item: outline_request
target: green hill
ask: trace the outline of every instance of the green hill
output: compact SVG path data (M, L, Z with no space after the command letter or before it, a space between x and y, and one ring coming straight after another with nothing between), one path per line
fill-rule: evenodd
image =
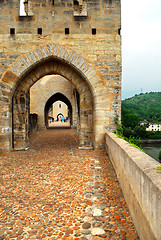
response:
M142 93L133 97L126 99L122 101L122 124L127 127L132 127L132 128L138 125L139 121L141 121L145 119L151 122L161 122L161 92L152 92L144 94Z

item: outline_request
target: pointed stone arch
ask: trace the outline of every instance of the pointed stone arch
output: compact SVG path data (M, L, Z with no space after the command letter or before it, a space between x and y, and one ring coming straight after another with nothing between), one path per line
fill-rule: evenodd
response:
M47 118L49 109L50 106L57 101L59 101L59 100L65 103L68 107L70 114L70 125L72 122L72 105L68 98L63 94L59 92L56 93L49 98L45 105L44 113L45 121L45 126L48 126L48 122ZM60 112L59 114L61 114Z
M0 81L2 96L0 100L3 107L1 111L1 139L3 139L3 144L1 144L1 149L12 149L12 144L13 140L12 136L13 120L16 116L12 113L13 103L18 108L21 104L21 110L24 109L27 113L28 111L29 88L37 81L45 75L54 74L58 74L66 78L74 84L81 95L82 107L83 103L86 109L82 109L82 116L84 115L83 125L85 126L92 115L93 119L93 136L90 138L94 138L93 142L95 147L101 147L103 143L104 139L105 126L109 124L107 115L110 110L110 104L107 89L103 78L96 68L83 57L71 50L57 44L47 44L27 53L27 54L20 56L4 73ZM22 130L28 125L27 119L24 119ZM24 98L24 106L20 103L19 95ZM85 137L87 131L79 134ZM24 113L21 111L21 117L23 120ZM27 128L25 131L25 136L27 136ZM25 148L26 144L22 147ZM84 143L89 141L84 141ZM88 119L84 119L88 117Z
M57 93L61 93L62 94L68 98L72 105L72 116L70 116L71 124L71 128L78 130L79 130L80 111L79 104L80 100L80 96L78 92L74 86L70 81L63 77L59 75L47 75L35 83L30 89L30 114L37 114L38 116L37 127L40 129L44 129L46 125L45 123L44 110L46 103L53 95ZM43 94L42 96L42 92L43 90ZM55 118L56 120L56 115Z

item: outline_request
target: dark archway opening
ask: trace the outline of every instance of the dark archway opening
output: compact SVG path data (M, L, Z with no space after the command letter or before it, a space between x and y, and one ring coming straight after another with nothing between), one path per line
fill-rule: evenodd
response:
M68 98L64 95L60 93L57 93L55 94L49 98L47 102L46 103L44 111L45 120L45 124L46 128L49 128L49 124L48 117L49 110L53 103L58 102L56 101L61 101L65 103L67 105L68 109L68 117L70 124L71 127L72 123L72 106Z

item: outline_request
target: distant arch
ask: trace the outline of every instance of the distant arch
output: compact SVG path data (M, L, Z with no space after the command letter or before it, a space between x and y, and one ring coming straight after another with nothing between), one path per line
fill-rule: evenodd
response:
M48 127L48 112L51 105L55 102L60 100L61 101L65 103L68 107L70 115L70 124L72 124L72 106L70 101L69 100L64 94L60 93L57 93L55 94L49 98L47 102L46 103L44 111L45 121L45 126ZM61 112L60 114L62 114Z
M58 112L57 117L62 116L63 117L65 116L61 113L59 113Z

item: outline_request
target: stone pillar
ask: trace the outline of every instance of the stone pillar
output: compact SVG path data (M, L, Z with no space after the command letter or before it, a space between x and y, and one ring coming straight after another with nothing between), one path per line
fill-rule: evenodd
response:
M93 137L92 120L92 111L90 110L81 110L80 121L80 128L79 137L80 141L79 146L81 148L93 148Z
M13 98L13 149L16 150L23 150L28 148L29 146L29 107L30 97L29 92L27 93L25 93L21 91L15 91Z
M77 129L77 133L79 133L80 123L79 115L80 107L79 105L80 99L78 91L74 88L73 90L72 99L72 107L73 111L72 126L73 129Z
M7 85L0 83L0 91L1 89L0 98L0 151L2 150L6 150L8 151L11 147L12 136L11 131L11 107L10 109L11 104L10 93L10 89Z
M90 91L86 88L85 87L82 91L82 92L80 95L80 123L79 140L80 140L79 145L80 148L92 148L94 147L93 138L93 116L92 103L92 99Z

